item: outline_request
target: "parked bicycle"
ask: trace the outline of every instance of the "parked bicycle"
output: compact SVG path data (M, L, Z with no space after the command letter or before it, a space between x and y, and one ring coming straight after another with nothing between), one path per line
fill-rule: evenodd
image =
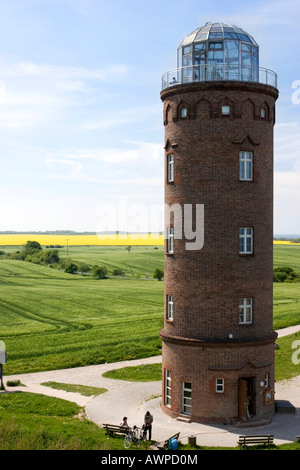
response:
M134 425L132 429L130 428L127 435L125 436L124 441L124 447L128 449L129 448L130 448L133 443L135 444L137 448L139 448L141 443L142 442L146 441L146 430L144 424L141 429Z

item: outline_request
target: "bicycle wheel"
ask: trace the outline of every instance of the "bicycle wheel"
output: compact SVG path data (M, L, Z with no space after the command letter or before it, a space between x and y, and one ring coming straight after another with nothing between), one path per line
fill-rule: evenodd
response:
M128 434L128 436L127 434L124 438L124 447L126 448L130 448L132 444L132 439L131 435Z

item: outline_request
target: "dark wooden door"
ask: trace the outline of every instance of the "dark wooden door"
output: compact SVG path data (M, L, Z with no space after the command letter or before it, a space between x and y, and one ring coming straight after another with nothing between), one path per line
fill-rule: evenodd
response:
M243 379L239 379L239 387L238 406L239 418L244 419L242 420L247 420L248 415L247 412L247 381Z

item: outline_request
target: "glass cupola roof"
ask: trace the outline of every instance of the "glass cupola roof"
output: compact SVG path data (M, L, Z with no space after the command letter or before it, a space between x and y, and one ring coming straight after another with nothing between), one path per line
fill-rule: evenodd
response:
M236 26L228 24L220 23L212 23L214 24L207 23L205 26L198 28L189 35L184 40L178 48L189 45L195 42L216 39L222 40L225 39L237 40L247 42L252 44L257 47L258 46L255 40L246 32L242 29Z
M240 28L232 25L221 23L208 24L197 29L184 39L178 49L178 67L183 69L184 80L187 81L193 76L198 78L201 82L205 74L205 80L223 80L226 75L228 80L257 81L258 77L259 57L259 49L257 43L250 35Z
M258 82L277 87L277 73L259 66L259 47L253 37L241 28L230 24L222 23L208 23L203 26L195 30L183 40L177 50L177 68L165 73L162 78L162 89L179 84L209 81L229 81Z

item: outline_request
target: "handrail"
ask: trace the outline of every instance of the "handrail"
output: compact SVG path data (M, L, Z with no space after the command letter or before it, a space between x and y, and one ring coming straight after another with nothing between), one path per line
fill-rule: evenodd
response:
M165 73L162 78L162 90L175 85L198 82L217 81L231 81L254 82L269 85L277 88L277 75L274 71L260 67L235 65L224 63L214 64L191 65L177 68Z

